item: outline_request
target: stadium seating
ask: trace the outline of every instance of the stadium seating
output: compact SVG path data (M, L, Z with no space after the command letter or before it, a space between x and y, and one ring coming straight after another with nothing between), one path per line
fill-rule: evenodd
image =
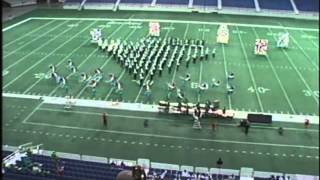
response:
M81 0L65 0L65 3L79 3L79 4L83 1Z
M100 3L113 4L117 1L115 0L87 0L86 4L91 3Z
M35 0L5 0L2 2L5 2L7 5L8 3L10 7L17 7L22 6L33 5L37 4L37 1ZM3 4L5 4L3 3L1 3Z
M47 152L42 155L38 155L34 154L30 156L31 161L42 164L42 169L46 171L50 171L50 174L45 175L35 174L28 172L23 173L14 169L6 168L3 174L4 179L17 180L23 179L36 180L46 179L51 180L59 179L74 180L115 180L118 173L123 170L130 170L133 168L129 166L124 167L108 164L105 157L96 162L92 159L88 160L88 161L71 158L81 157L76 154L69 154L64 158L59 158L61 161L64 168L63 179L56 172L56 165L52 157L48 156L52 153ZM195 169L191 166L182 166L179 168L178 165L168 165L160 163L151 163L149 171L147 175L150 179L161 179L159 178L174 180L194 179L207 180L215 180L228 179L239 180L239 170L224 169L210 168L210 169L203 167L195 167ZM270 179L270 176L279 177L283 176L283 173L276 173L255 171L254 176L254 180L266 180ZM2 151L2 159L12 153L11 151ZM191 178L183 178L184 177L182 170L186 170ZM313 176L298 175L296 176L306 177L310 179L317 178ZM117 160L116 164L120 164L119 159L114 159L110 158L110 161ZM287 178L289 175L292 178L297 175L286 174ZM120 160L122 162L127 162L131 160ZM21 164L22 162L18 160L17 165ZM84 160L90 156L83 156ZM173 168L173 166L177 166L178 168ZM64 153L60 153L61 156ZM229 177L233 175L233 178Z
M114 180L116 176L122 169L120 168L112 168L109 164L83 161L61 158L65 168L64 173L64 178L69 179L97 179ZM46 179L57 179L59 175L56 175L56 169L54 161L51 157L39 155L32 155L31 158L33 162L38 162L42 164L43 169L51 172L51 174L46 176ZM6 172L4 177L8 178L23 179L41 179L42 175L33 175L30 173L21 174L6 168ZM3 151L3 157L11 153L7 151Z
M138 3L143 4L151 4L152 0L121 0L121 3L127 3L140 4Z
M122 168L118 167L112 167L110 164L104 163L93 162L77 160L62 158L60 158L65 168L63 177L64 179L75 180L89 179L93 180L97 179L110 180L114 180L118 173L123 169L130 170L132 167L126 167ZM50 156L36 155L32 154L31 157L32 162L38 162L42 164L43 169L52 172L44 177L47 179L58 179L59 177L56 173L56 169L54 160ZM36 175L29 173L25 173L17 172L6 167L4 177L9 179L23 179L38 180L43 179L43 175ZM167 171L164 177L170 179L181 178L181 171L150 168L148 175L150 177L160 177L163 172ZM211 177L213 179L226 179L229 175L224 175L212 174ZM188 172L191 176L194 175L198 178L201 174L203 177L207 177L210 175L202 173ZM12 152L6 151L2 151L2 158L8 155ZM236 176L237 180L240 178Z
M255 0L222 0L222 6L225 7L225 6L230 7L248 8L255 8L254 1Z
M319 0L294 0L294 1L296 5L298 10L301 11L307 11L318 12L319 10Z
M167 4L176 5L174 4L179 5L183 5L183 4L187 5L189 2L189 0L157 0L157 4Z
M288 10L292 11L293 10L292 6L290 2L290 0L258 0L259 2L260 8L263 9L280 10Z
M193 5L200 6L217 6L217 0L193 0Z

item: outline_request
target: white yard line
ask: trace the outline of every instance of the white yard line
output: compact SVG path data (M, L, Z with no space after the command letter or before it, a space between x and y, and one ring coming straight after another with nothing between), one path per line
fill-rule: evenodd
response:
M152 133L153 134L143 133L131 132L127 131L107 130L98 129L90 128L76 127L74 126L56 125L48 123L30 122L23 122L24 124L28 124L40 126L55 127L57 128L70 129L89 131L100 132L116 134L135 136L150 137L154 138L171 139L180 140L193 141L210 142L226 144L237 144L259 146L268 146L280 148L280 147L291 148L298 148L315 150L319 150L319 146L306 146L302 145L284 144L267 143L259 142L247 142L243 141L223 140L212 139L198 138L193 138L189 137L177 136L164 135Z
M291 58L287 53L285 50L281 49L283 53L284 53L287 58L287 59L298 75L304 84L306 88L310 91L313 92L309 85L307 83L303 76L302 76L300 72L297 68L293 62ZM319 99L312 93L312 95L311 95L319 106ZM271 29L269 27L268 30L272 33L273 33ZM275 37L273 37L275 41L276 41Z
M109 98L113 91L113 89L110 89L107 95L104 99L105 100L107 100ZM121 80L126 71L125 68L121 73L119 77L119 80ZM126 37L126 39L130 37L131 35L130 33L130 35Z
M318 72L319 70L319 64L316 64L312 59L305 51L296 40L293 36L289 36L297 46L302 52L309 61L317 70ZM288 33L289 33L288 29L284 26L283 25L283 29ZM282 24L280 22L279 23L282 27ZM313 42L312 40L309 41ZM303 32L302 30L301 32Z
M295 39L293 36L290 36L293 41L298 47L309 61L312 65L312 67L313 65L315 69L316 68L319 72L319 64L316 64L312 59L305 51L299 44Z
M106 62L105 60L105 63L99 68L102 69L109 63L109 62L112 58L112 56L110 56ZM84 86L76 96L76 98L79 98L86 88L86 85L85 88ZM117 32L120 30L123 25L120 26L114 31L113 32L110 36L112 36ZM132 30L127 37L126 36L125 40L130 36L137 30L135 28L133 32Z
M203 60L200 60L200 67L199 76L199 80L198 85L201 86L202 80L203 66ZM202 40L204 40L204 33L205 25L203 25L202 28L203 29L202 34ZM200 102L201 97L200 93L198 93L198 97L197 98L198 102Z
M38 104L29 115L22 121L23 123L27 122L28 119L38 110L43 103L42 101L40 104L39 102L39 106Z
M52 39L51 39L45 43L33 50L27 54L23 56L23 57L18 60L17 60L12 64L5 68L7 69L4 70L8 70L14 66L19 64L22 61L28 57L33 54L38 50L49 44L52 41L56 39L62 34L63 34L71 29L72 28L67 28L69 29L66 29L60 33L59 32L58 36ZM20 48L16 49L17 50L10 52L13 53L19 49ZM63 24L58 25L60 26Z
M275 69L272 62L269 57L268 54L266 57L269 64L279 84L283 93L284 93L286 99L290 107L293 114L297 114L296 113L295 109L292 104L284 87L278 75L278 74ZM254 27L252 27L252 29L256 37L259 38L259 36Z
M113 89L111 88L108 93L106 97L103 99L106 100L109 98L113 91ZM121 80L121 79L125 73L126 72L125 68L121 73L119 77L119 80Z
M61 60L58 64L56 64L57 67L71 56L72 56L74 52L75 52L79 49L84 45L90 42L90 40L86 40L88 41L85 41L76 48L71 51L68 55L66 53L66 57ZM41 78L39 79L33 84L22 93L25 94L30 90L42 80L44 78ZM47 71L49 72L46 72L47 75L50 71Z
M26 22L27 22L33 18L28 18L19 22L9 26L3 29L2 28L2 32L4 32L13 28L17 26Z
M185 33L184 34L183 39L185 39L187 35L189 27L189 23L188 22ZM171 82L174 82L177 70L177 68L175 68L173 76Z
M11 44L16 42L17 41L18 41L23 38L35 32L36 31L37 31L51 24L57 20L52 20L54 21L50 21L45 24L44 24L40 26L25 34L24 34L18 38L13 40L14 41L9 41L11 42L7 43L3 46L4 48L10 45Z
M310 38L311 43L317 48L319 48L318 44L316 43L311 39ZM308 34L302 30L299 31L308 36L310 35ZM319 37L318 36L318 38L319 38ZM319 43L319 40L318 41Z
M47 34L51 32L56 30L57 29L61 26L67 23L69 21L66 21L56 26L48 31L42 34L36 38L35 38L21 46L20 46L14 50L7 54L2 57L5 58L13 54L17 51L31 44L31 43L40 39ZM72 28L69 28L64 31L61 33L56 37L47 41L40 46L33 50L27 55L17 61L6 68L7 69L11 68L13 66L21 61L30 55L34 52L48 44L52 41L58 38L60 34L62 34L67 31L66 30L70 30Z
M283 29L283 26L265 25L254 24L234 23L216 22L196 21L177 20L173 20L165 19L167 20L161 19L131 19L111 18L68 18L46 17L33 17L30 19L47 19L66 20L89 20L109 21L123 21L142 22L148 22L153 21L171 23L182 23L199 24L214 25L218 25L225 24L231 26L238 26L251 27L266 28ZM288 29L293 30L297 30L312 31L319 32L319 29L307 28L289 27L285 27Z
M226 90L228 87L228 76L227 63L225 53L224 44L221 44L223 57L224 68L226 81L227 82L226 85ZM231 96L228 95L227 98L228 96L228 101L229 109L232 109Z
M142 93L143 87L144 86L142 86L139 91L135 99L134 103L138 103L137 102L139 98L141 93ZM150 70L143 82L143 85L145 83L148 78L150 74ZM169 29L168 29L166 34L164 38L164 39L167 38L167 37L169 33L171 28ZM170 27L172 27L173 23L171 21Z
M88 57L85 57L87 58L83 60L79 65L78 67L77 65L77 69L81 69L79 68L83 66L82 65L86 63L94 53L96 53L99 49L99 47L96 47L98 48L94 48L96 49L94 50L90 53ZM57 86L56 88L55 86L55 89L49 93L49 96L52 96L60 87L61 86ZM72 75L70 74L65 78L67 79ZM77 97L78 99L78 96Z
M83 43L78 47L68 54L64 54L67 55L65 58L60 61L57 65L58 66L71 56L73 55L73 53L79 49L84 45L90 41L91 40L85 41L83 42L85 43ZM24 94L34 87L37 83L41 81L44 78L42 78L38 80L31 86L26 90L22 93ZM111 36L117 31L118 31L121 26L120 26L109 36ZM58 88L57 86L54 91L55 92ZM88 58L89 56L93 56L89 54L87 57ZM48 70L47 74L49 72Z
M161 121L176 122L177 120L178 119L162 118L153 117L143 116L126 115L112 114L108 114L108 116L113 117L119 117L133 119L145 120L146 119L153 121ZM64 113L73 113L77 114L92 115L101 116L101 113L103 112L99 112L79 111L74 110L70 111L66 111L61 109L49 108L39 108L36 110L41 111L61 112ZM296 128L282 127L287 131L295 131L312 132L317 133L320 131L317 129L310 129L300 128ZM277 127L270 127L261 125L261 126L256 125L250 126L254 128L269 129L276 130L279 128ZM226 123L219 123L219 126L228 126L237 127L238 125L239 124L233 123L232 124ZM211 129L209 126L207 129Z
M244 54L247 65L251 79L254 87L255 93L256 94L259 105L261 112L264 112L264 110L261 100L259 93L257 91L257 87L256 83L251 67L250 63L248 59L246 51L244 47L240 33L237 33L238 34L238 38L239 38L242 50ZM238 32L239 32L239 28L237 26L236 28Z
M312 40L311 39L311 43L317 48L319 48L319 45L317 44Z
M201 86L202 77L203 69L203 64L201 60L200 65L199 78L199 80L198 85ZM201 97L200 93L198 93L198 97L197 98L198 102L200 102L200 97L201 99L200 95Z
M74 99L76 103L73 106L80 107L94 108L98 108L107 109L105 108L114 109L131 111L140 112L153 112L158 113L159 105L151 105L135 103L129 103L121 102L115 103L110 101L98 100L94 100ZM303 124L305 118L309 119L311 124L319 124L319 115L310 115L304 114L306 115L300 114L300 115L272 113L268 112L261 113L267 115L272 115L272 120L276 122L280 122L295 123ZM64 97L56 97L36 95L17 94L13 93L2 93L3 97L14 98L30 99L39 100L41 97L45 103L50 104L61 105L65 105L65 101L66 101ZM234 119L245 119L249 113L256 113L256 112L241 110L234 110Z
M4 89L13 83L21 77L27 73L33 68L39 64L43 61L47 59L47 57L48 57L62 47L73 39L74 38L71 38L65 41L65 42L61 44L56 48L52 51L51 52L51 53L39 60L31 66L18 76L14 79L12 80L4 86L3 85L3 89ZM80 31L81 32L76 33L73 37L76 37L77 36L86 30L94 24L96 22L91 23L89 26L88 26Z

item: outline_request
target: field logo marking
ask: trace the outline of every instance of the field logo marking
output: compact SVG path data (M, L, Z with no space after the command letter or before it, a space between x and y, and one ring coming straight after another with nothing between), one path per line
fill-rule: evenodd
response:
M166 30L170 31L175 30L175 27L169 26L164 26L166 27L162 27L161 30Z
M111 26L111 24L107 24L109 23L105 24L98 25L99 28L110 28Z
M40 79L45 78L46 79L50 79L50 75L43 73L37 73L33 75L35 76L34 77L37 79Z
M140 25L130 25L129 28L132 29L141 29L143 27Z
M247 34L247 32L239 30L232 30L232 33L235 34Z
M78 27L80 25L76 23L73 24L69 24L66 26L73 28L74 27Z
M210 29L208 28L199 28L198 31L201 32L210 32Z

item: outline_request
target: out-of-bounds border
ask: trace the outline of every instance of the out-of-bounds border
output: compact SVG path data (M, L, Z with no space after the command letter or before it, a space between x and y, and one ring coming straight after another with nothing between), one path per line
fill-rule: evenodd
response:
M292 30L314 31L318 32L320 29L304 28L290 27L267 25L249 24L233 23L215 22L193 21L176 20L152 19L129 19L107 18L67 18L45 17L31 17L16 23L1 30L4 32L31 20L84 20L95 21L93 20L102 21L120 21L139 22L160 21L158 22L179 23L202 24L215 25L226 24L232 26L243 26L248 27L267 28L282 29L284 28ZM138 103L113 102L109 101L94 100L74 99L75 103L74 105L77 106L89 107L98 108L107 108L125 110L139 111L152 112L158 112L158 105L150 105ZM284 114L268 113L262 113L265 114L272 115L274 121L288 122L303 123L306 118L310 120L311 123L315 124L319 124L319 116L301 115ZM20 98L33 99L43 99L44 103L53 104L66 104L66 98L45 96L33 95L18 94L10 93L3 93L4 97ZM257 112L239 111L235 111L235 118L240 119L247 118L248 113L255 113Z
M21 21L7 27L2 29L2 32L4 32L13 28L24 23L29 21L33 19L32 18L28 18L26 19Z
M54 151L60 157L67 159L76 160L80 160L89 162L93 162L107 164L112 162L116 162L116 164L120 164L122 161L128 165L133 166L138 164L142 166L147 169L151 168L160 169L165 169L170 170L181 171L186 170L190 172L197 172L202 173L204 172L213 174L235 175L240 173L240 170L238 169L213 168L189 166L184 165L172 164L153 162L146 164L145 159L130 160L126 159L118 159L110 157L111 158L79 154L61 152L57 152L53 150L44 149L40 149L38 154L44 156L51 157L51 155ZM268 178L272 175L277 176L281 176L284 174L281 172L272 172L258 171L254 171L254 177L264 178ZM286 176L294 177L301 177L311 179L319 179L319 176L308 175L296 174L286 174ZM19 147L15 146L6 145L2 145L2 149L5 151L9 151L13 152L19 149Z
M155 112L155 113L159 112L159 106L155 104L149 105L151 104L133 103L121 102L117 102L98 100L76 99L72 99L73 106L85 107L94 108L103 108L134 111L149 112ZM273 121L285 122L300 123L304 123L305 119L309 119L311 124L319 124L319 116L301 115L281 114L259 112L257 113L267 115L272 115ZM13 93L2 93L3 97L18 98L28 99L41 100L45 104L66 105L68 100L63 97L56 97L36 95L15 94ZM239 119L246 119L248 114L252 113L256 114L257 112L239 111L234 111L234 118Z
M131 18L127 19L111 18L74 18L68 17L64 18L52 17L31 17L25 20L80 20L87 21L85 20L94 21L92 20L101 21L121 21L140 22L146 22L155 21L169 23L183 23L196 24L215 25L225 24L231 26L255 27L260 28L268 28L279 29L283 29L285 28L289 30L306 31L310 31L319 32L319 29L308 28L290 27L279 26L271 25L253 24L233 23L220 22L216 22L196 21L176 20L162 19L139 19Z

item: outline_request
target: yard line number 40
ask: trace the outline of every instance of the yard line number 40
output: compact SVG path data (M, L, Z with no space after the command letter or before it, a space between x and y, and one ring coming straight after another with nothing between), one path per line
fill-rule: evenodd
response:
M253 93L257 92L261 94L263 94L269 91L270 91L270 89L263 87L258 87L255 89L254 87L250 86L248 89L249 92Z

